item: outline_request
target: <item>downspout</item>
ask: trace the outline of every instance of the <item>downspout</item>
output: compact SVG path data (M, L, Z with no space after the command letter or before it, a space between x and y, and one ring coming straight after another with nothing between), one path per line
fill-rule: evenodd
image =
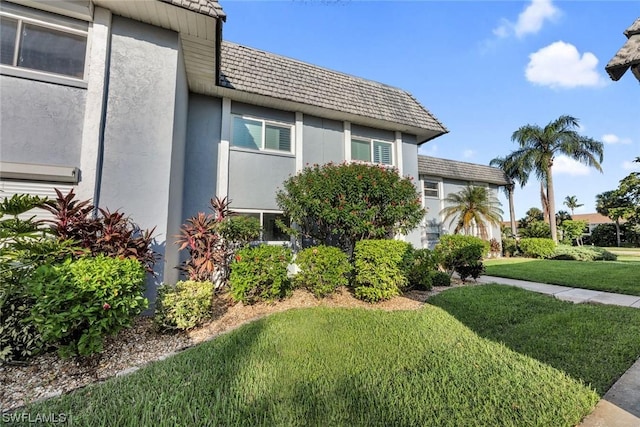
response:
M107 55L105 59L104 88L104 94L102 102L101 116L100 120L98 142L98 152L96 169L95 184L93 200L94 209L92 214L94 218L97 216L100 201L102 174L104 159L105 129L106 129L107 109L109 94L110 70L112 39L111 31L109 31L107 45Z

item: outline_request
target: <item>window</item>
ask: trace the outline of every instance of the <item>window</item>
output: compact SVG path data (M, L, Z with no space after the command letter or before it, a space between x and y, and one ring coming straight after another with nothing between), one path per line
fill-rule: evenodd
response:
M392 143L375 140L357 139L352 139L351 144L351 159L361 161L389 165L393 165L393 145Z
M233 118L232 141L232 145L236 147L246 148L256 150L267 150L291 153L293 145L292 142L292 126L290 125L236 116Z
M7 66L40 71L67 76L80 79L84 77L88 25L46 13L23 8L6 8L9 12L3 11L0 17L0 64ZM41 20L46 19L51 15L52 24ZM21 15L23 9L25 16ZM13 13L14 9L18 14Z
M274 242L286 242L290 241L290 236L287 234L282 232L277 225L278 220L282 221L287 226L291 225L289 219L280 213L256 212L244 212L238 214L240 215L259 219L262 231L261 234L261 241Z
M439 186L438 182L425 180L423 181L424 187L424 196L426 197L430 197L439 198Z

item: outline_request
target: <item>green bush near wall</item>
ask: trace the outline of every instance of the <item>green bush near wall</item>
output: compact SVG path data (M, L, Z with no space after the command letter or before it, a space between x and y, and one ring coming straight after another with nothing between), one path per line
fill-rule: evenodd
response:
M354 288L356 297L369 302L376 302L388 299L400 294L402 288L408 283L403 270L403 262L405 255L412 248L408 243L395 240L363 240L356 243L354 252L355 268L355 275Z

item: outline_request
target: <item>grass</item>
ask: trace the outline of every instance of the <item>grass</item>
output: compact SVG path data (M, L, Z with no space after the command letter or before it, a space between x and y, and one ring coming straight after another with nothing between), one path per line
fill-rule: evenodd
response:
M75 426L267 425L286 425L410 426L421 425L446 426L574 426L592 409L598 398L596 392L562 372L500 344L481 338L443 310L429 305L420 310L393 312L375 310L318 308L293 310L270 316L129 375L27 407L29 413L64 413L70 415Z
M590 262L555 260L542 260L526 258L503 258L484 261L487 275L581 288L632 295L640 296L640 261L602 261Z
M428 302L444 309L481 336L504 344L517 352L531 356L593 386L600 394L604 394L613 384L640 356L640 310L626 307L570 303L510 286L487 285L453 289L432 297Z

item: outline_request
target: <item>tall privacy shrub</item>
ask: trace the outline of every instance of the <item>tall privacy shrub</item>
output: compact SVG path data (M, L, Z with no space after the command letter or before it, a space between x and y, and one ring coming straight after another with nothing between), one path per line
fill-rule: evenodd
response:
M383 166L357 163L339 164L329 164L308 166L302 172L286 180L276 196L278 205L297 227L288 231L324 245L337 246L350 255L359 240L392 238L397 233L406 233L415 228L424 217L425 212L422 206L422 200L410 178L403 178L398 175L397 169Z

